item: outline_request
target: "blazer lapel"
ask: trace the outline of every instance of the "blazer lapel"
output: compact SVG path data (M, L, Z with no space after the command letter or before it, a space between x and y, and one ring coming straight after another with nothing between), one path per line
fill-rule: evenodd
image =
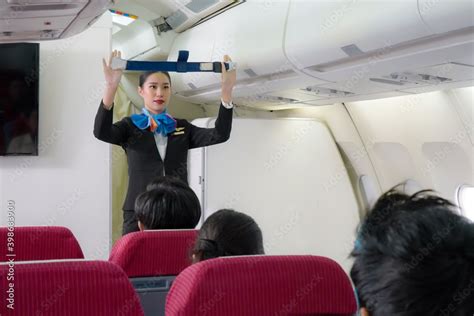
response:
M178 157L178 153L180 149L182 146L182 142L185 137L184 132L185 134L185 130L184 127L180 126L178 125L175 132L168 134L168 140L166 150L165 160L166 160L170 157Z
M163 160L159 152L154 135L154 133L150 131L143 131L144 135L144 136L146 139L146 144L152 144L153 149L148 149L154 151L157 156L158 156L160 161L163 162ZM148 145L147 146L148 148Z
M174 133L170 133L168 136L167 146L166 149L165 160L167 160L170 156L173 157L173 156L176 157L177 145L177 137L172 134Z

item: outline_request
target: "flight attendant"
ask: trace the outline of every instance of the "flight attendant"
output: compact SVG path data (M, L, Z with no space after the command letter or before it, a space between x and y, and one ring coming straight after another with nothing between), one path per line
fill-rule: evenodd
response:
M139 230L134 213L134 206L136 197L145 190L147 185L156 177L166 175L177 177L187 183L187 155L189 149L207 146L225 142L230 136L232 121L232 91L236 81L236 74L235 70L226 71L222 66L221 95L221 103L217 119L214 128L201 128L193 125L186 120L171 117L167 111L171 95L171 81L168 72L147 72L140 75L138 93L143 98L144 106L141 114L134 114L116 123L112 123L114 98L123 73L123 70L115 70L111 68L112 57L121 57L121 53L113 50L108 63L103 59L103 67L106 83L104 94L95 119L94 130L95 137L105 142L121 146L127 154L129 179L128 190L123 207L123 235ZM231 61L230 56L225 55L224 62Z

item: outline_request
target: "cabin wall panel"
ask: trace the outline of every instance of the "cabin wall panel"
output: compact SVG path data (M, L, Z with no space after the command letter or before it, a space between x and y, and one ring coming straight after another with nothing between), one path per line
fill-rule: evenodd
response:
M110 197L111 165L110 146L94 138L93 133L93 124L104 86L101 59L109 54L110 50L112 24L110 15L105 15L94 26L82 33L67 39L40 43L39 157L0 157L0 225L5 226L7 222L7 200L15 201L15 226L50 225L65 226L72 230L83 250L86 258L107 259L109 254L111 229L111 201Z
M360 133L364 143L373 142L377 144L396 144L404 151L383 150L376 146L367 147L378 177L381 181L382 190L385 191L405 180L411 179L415 181L424 189L434 189L444 197L453 200L457 186L464 183L473 185L473 148L466 125L459 114L457 108L461 108L467 113L472 112L473 103L472 88L462 88L463 98L458 98L462 105L454 105L452 96L462 93L458 90L440 91L414 95L376 100L355 102L347 104L351 116ZM408 160L412 161L407 168L403 167Z
M460 117L460 118L464 125L469 136L471 142L474 146L474 89L472 86L470 87L455 89L447 91L447 92L451 99L454 106Z
M312 119L278 119L272 120L250 119L234 119L232 136L226 143L205 148L205 176L204 213L205 217L222 208L231 208L252 215L263 230L265 250L267 254L315 254L330 257L338 261L347 271L351 264L348 255L352 248L359 219L358 206L346 169L334 141L325 124ZM190 164L191 174L196 166L192 161ZM200 192L201 188L194 186L195 191ZM213 119L207 126L213 126Z
M277 111L264 111L238 107L234 110L236 117L245 118L273 119L280 118L306 118L317 119L326 125L330 131L335 141L344 162L345 168L344 172L348 172L353 189L359 204L359 211L361 218L372 205L373 199L369 196L379 196L382 192L371 161L365 146L371 147L375 145L370 141L366 144L363 143L360 136L343 104L337 103L332 105L322 106L308 106L303 108L299 108ZM208 115L213 116L217 115L216 107L204 106ZM335 174L333 181L337 181L338 174ZM361 188L365 184L371 184L366 188ZM359 181L364 176L365 181ZM370 189L370 193L365 191Z
M336 104L325 106L315 106L275 112L278 117L315 118L325 123L331 132L341 154L345 164L345 168L349 174L351 182L359 204L359 212L362 217L371 206L366 197L360 181L361 176L365 176L365 183L371 182L370 189L375 196L381 193L379 184L370 159L368 155L366 146L370 148L374 144L369 140L365 145L361 140L360 136L343 104L337 103Z

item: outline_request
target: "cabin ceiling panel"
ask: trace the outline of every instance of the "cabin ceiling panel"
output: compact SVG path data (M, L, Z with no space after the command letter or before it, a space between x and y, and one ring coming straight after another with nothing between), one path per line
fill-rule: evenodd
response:
M429 75L435 77L447 78L449 82L450 81L454 82L458 81L462 81L474 79L474 66L464 64L454 63L447 63L443 64L434 66L421 68L416 70L417 74Z
M80 33L89 27L104 14L111 0L90 1L86 0L43 0L35 1L13 0L0 0L0 22L1 26L0 31L2 34L0 37L0 42L15 42L27 40L46 40L64 38Z
M372 93L374 94L357 95L341 98L331 98L319 100L314 100L305 102L305 104L318 106L323 105L330 105L335 103L352 102L366 100L371 100L395 97L403 95L411 95L412 93L405 92L401 91L387 91L389 92Z
M400 90L400 92L415 94L430 92L436 91L439 90L443 90L459 88L468 87L474 86L474 80L468 80L464 81L450 82L437 85L430 85Z
M293 99L299 101L308 101L315 100L324 99L328 98L324 96L320 96L310 93L306 92L306 90L302 89L289 89L291 90L276 91L268 93L267 94L267 95L280 97L289 99Z
M7 0L0 1L0 19L6 19L11 20L29 18L48 18L62 16L75 16L87 5L88 1L80 0L70 2L62 1L34 1L34 4L27 5L21 4L23 2L11 2Z
M335 83L328 83L320 85L312 88L317 91L317 88L324 88L331 89L343 94L348 97L355 95L368 94L382 92L387 92L393 90L393 85L390 85L376 82L372 82L364 78L364 79L357 80L357 77L353 80L349 80ZM334 95L328 95L331 97L337 97L338 93Z
M253 101L258 101L271 92L276 92L297 89L296 92L301 87L305 87L310 85L321 84L321 81L305 76L301 76L294 72L292 72L284 75L280 74L265 76L265 79L261 78L242 79L238 80L233 92L234 98L245 98L250 105ZM220 75L213 75L219 77L219 83L197 89L190 90L183 92L177 92L177 94L186 98L191 102L215 102L219 100L221 92L220 79ZM181 74L177 74L173 77L173 81L176 78L179 82ZM244 77L239 71L236 75L240 78ZM202 76L214 76L211 74L203 73ZM306 94L302 94L303 97L307 98ZM279 94L271 94L277 96Z
M178 1L167 1L145 0L135 0L132 2L135 2L146 8L158 13L162 16L170 16L173 12L178 6Z
M243 1L225 0L182 0L178 1L174 0L163 0L159 1L153 0L134 0L140 5L160 14L172 28L175 32L183 32L194 25L201 20L213 15L230 5L238 3Z

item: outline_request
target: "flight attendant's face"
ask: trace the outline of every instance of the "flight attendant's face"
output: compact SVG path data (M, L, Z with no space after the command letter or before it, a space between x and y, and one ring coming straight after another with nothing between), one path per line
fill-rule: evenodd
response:
M171 94L171 87L170 82L168 78L165 74L161 73L156 73L149 75L142 87L138 87L138 91L140 95L144 100L144 103L147 110L154 114L158 114L162 112L167 106L169 102Z

